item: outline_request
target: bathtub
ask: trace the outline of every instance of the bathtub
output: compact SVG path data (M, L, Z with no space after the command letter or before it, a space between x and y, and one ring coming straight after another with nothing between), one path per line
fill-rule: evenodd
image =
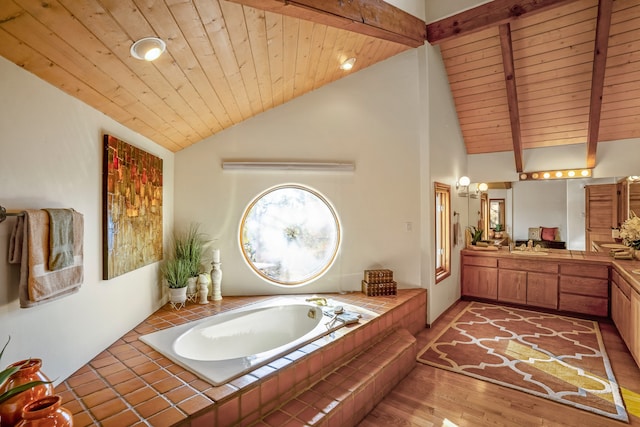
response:
M140 339L171 360L216 386L221 385L326 335L343 326L343 322L336 322L328 327L331 318L324 314L321 308L307 303L303 299L295 300L280 297L274 301L269 301L218 314L202 319L141 336Z

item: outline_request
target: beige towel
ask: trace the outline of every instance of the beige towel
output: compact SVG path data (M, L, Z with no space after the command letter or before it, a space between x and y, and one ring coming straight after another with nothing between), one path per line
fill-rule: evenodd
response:
M19 292L21 308L27 308L54 300L78 291L83 281L83 214L73 211L74 264L69 267L54 271L48 270L49 246L49 216L45 210L26 210L24 218L24 234Z
M24 236L24 214L19 216L18 216L11 233L10 237L8 259L9 264L20 264L21 262L22 248Z

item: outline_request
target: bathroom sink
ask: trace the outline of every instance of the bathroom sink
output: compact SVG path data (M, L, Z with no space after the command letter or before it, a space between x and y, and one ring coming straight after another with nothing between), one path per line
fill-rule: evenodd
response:
M548 255L548 252L544 252L540 251L539 252L533 251L522 251L514 250L516 251L512 251L511 254L523 255L530 256L544 256Z
M601 247L611 249L624 249L629 247L622 244L612 243L606 243L604 244L600 244Z

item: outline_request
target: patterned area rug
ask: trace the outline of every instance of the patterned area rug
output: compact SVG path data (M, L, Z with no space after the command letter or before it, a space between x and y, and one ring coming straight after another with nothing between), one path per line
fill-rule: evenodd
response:
M628 422L628 416L608 359L597 322L569 317L475 302L471 302L440 335L418 353L418 362L456 372L542 397L615 419Z

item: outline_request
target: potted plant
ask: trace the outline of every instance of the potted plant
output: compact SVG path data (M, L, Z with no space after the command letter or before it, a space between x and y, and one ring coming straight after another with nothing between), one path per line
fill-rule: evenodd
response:
M494 233L495 238L502 238L503 227L501 223L500 225L499 223L495 225L495 235Z
M174 307L179 308L183 306L186 300L187 284L191 271L189 262L183 259L176 258L165 261L162 269L162 273L168 285L170 294L170 302Z
M470 233L471 237L471 241L472 245L474 245L481 240L483 232L483 230L474 226L469 226L468 229Z
M189 271L189 281L187 293L191 296L195 295L197 291L197 280L198 276L201 272L201 264L204 247L206 243L205 235L199 231L199 224L191 224L187 230L181 233L174 234L174 238L173 249L175 258L184 260L187 263Z

